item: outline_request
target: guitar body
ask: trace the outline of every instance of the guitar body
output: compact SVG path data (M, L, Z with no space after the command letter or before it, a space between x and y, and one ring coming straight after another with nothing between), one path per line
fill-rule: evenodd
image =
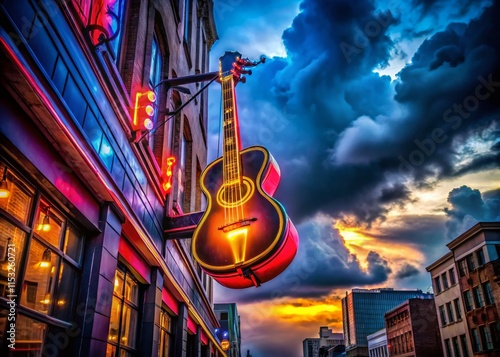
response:
M222 285L231 288L244 288L259 285L276 277L292 262L298 247L298 233L281 204L272 197L280 181L280 172L277 164L267 149L258 146L254 146L238 152L241 165L241 177L238 183L230 185L224 183L223 158L214 161L204 171L201 178L201 187L207 198L207 208L193 235L192 244L193 255L204 270Z

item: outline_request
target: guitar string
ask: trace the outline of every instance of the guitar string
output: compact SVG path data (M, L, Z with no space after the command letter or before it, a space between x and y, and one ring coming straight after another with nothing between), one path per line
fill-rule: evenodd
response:
M232 78L232 97L234 102L233 105L234 110L233 117L237 119L233 119L234 125L234 131L236 139L235 140L235 147L237 170L237 174L239 194L238 198L240 203L238 206L241 212L241 218L238 219L244 219L244 213L242 199L243 199L242 188L243 181L242 164L240 160L239 153L241 149L240 142L241 139L239 135L239 129L236 125L240 123L235 121L238 121L237 114L236 99L234 78Z

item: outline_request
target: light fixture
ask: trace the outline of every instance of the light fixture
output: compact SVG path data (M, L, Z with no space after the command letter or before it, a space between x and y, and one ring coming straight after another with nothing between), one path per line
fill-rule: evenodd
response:
M11 237L7 237L7 242L5 246L4 257L1 263L1 270L6 271L8 271L9 267L8 254L8 249L10 245Z
M0 182L0 198L6 198L10 196L10 192L9 187L7 181L7 170L8 170L7 166L5 166L3 176L1 181Z
M44 305L49 305L51 301L50 296L50 295L48 292L46 295L45 293L44 299L39 302Z
M40 267L45 268L50 266L51 262L51 250L48 248L46 248L43 253L42 255L42 259L39 264Z
M44 217L41 220L38 225L37 230L46 232L50 231L51 226L50 223L50 219L49 215L50 207L47 207L46 210Z

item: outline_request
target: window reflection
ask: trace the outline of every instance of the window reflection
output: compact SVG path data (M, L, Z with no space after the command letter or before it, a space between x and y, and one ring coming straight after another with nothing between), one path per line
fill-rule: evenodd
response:
M55 284L55 279L56 269L59 261L58 256L51 251L52 250L34 239L30 248L25 278L25 281L22 288L21 304L28 307L41 312L48 313L53 301L53 291Z

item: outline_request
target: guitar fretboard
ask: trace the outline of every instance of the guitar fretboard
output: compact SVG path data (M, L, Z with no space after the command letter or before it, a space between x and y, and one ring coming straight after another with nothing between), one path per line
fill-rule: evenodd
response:
M232 74L222 78L223 119L223 155L224 185L239 185L241 177L241 168L239 156L240 146L240 142L237 111L235 103L234 80Z

